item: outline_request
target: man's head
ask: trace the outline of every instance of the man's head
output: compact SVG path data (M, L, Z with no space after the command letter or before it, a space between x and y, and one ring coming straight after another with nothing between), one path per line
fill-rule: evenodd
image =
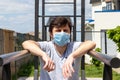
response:
M67 17L55 17L55 19L54 17L50 23L49 28L49 32L53 34L54 30L53 32L54 28L61 29L59 28L63 28L67 26L68 26L70 33L71 31L71 26L72 28L71 20Z
M55 17L51 22L49 28L50 36L52 40L53 38L54 43L60 46L63 46L67 44L70 40L71 26L72 26L71 23L70 19L69 19L65 17Z

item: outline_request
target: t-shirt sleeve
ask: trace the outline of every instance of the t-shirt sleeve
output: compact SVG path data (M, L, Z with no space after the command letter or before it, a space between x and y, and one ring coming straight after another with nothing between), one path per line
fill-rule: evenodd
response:
M46 41L42 41L44 42L38 42L40 48L44 51L46 51L46 48L48 48L48 42Z
M78 50L79 45L80 47L81 42L74 42L73 49L74 52L77 48Z

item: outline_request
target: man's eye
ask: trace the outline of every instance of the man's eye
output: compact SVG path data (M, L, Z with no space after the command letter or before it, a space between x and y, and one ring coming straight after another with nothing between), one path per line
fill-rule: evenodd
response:
M64 30L64 32L68 32L68 30Z
M57 32L61 32L61 30L56 30Z

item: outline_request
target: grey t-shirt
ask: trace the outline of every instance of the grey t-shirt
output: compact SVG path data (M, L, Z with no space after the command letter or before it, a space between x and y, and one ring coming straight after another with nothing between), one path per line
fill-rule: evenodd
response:
M40 44L40 48L49 55L50 58L54 61L55 65L55 70L48 72L47 71L43 69L44 63L42 59L40 57L40 66L41 64L40 68L41 66L40 71L40 80L79 80L79 73L80 63L81 57L79 57L74 60L73 67L75 71L72 75L73 76L68 79L64 79L63 75L62 74L62 67L68 56L80 46L81 42L72 42L68 43L67 48L63 55L61 56L58 54L56 50L52 41L49 42L45 41L43 42L37 42Z

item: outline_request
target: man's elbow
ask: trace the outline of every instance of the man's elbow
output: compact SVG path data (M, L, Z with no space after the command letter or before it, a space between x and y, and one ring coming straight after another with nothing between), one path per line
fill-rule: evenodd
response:
M22 43L22 47L25 49L27 49L27 45L28 46L31 44L32 40L27 40Z
M92 41L89 43L93 46L93 50L96 46L96 43L93 41Z
M88 40L87 43L90 43L88 44L92 46L92 50L93 49L96 47L96 43L93 41Z

